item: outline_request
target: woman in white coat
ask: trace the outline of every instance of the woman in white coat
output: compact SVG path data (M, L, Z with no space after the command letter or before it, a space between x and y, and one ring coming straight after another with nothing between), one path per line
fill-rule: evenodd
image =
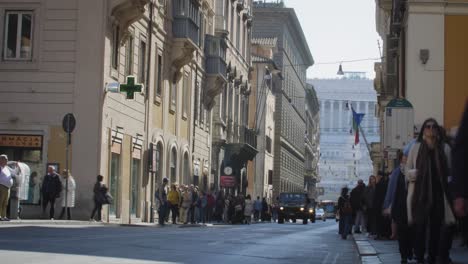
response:
M65 213L65 209L67 212L67 220L71 220L71 210L75 205L75 196L76 184L74 179L70 173L66 170L63 171L62 186L63 197L62 202L62 210L59 218L62 219ZM68 180L68 190L67 187L67 178Z

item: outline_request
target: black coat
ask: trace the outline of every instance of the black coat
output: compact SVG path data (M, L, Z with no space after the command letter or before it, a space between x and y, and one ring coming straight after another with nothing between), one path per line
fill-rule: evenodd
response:
M396 186L394 199L392 205L391 211L392 219L399 225L403 225L401 226L407 225L408 221L407 212L407 190L405 178L404 174L400 172L398 176L397 174L398 179L397 182L397 186Z
M363 206L365 203L364 199L365 185L358 185L351 191L350 198L351 205L353 209L354 212L364 209Z
M60 196L60 194L62 190L62 184L60 178L58 174L54 173L55 174L49 175L50 174L45 175L42 184L41 192L44 197L55 198L61 197Z
M374 208L378 210L379 213L383 208L383 206L385 198L388 185L388 178L383 178L377 183L374 196Z
M467 102L465 110L457 135L457 136L453 150L452 160L453 178L453 186L452 186L454 197L455 198L461 197L468 198L468 100Z

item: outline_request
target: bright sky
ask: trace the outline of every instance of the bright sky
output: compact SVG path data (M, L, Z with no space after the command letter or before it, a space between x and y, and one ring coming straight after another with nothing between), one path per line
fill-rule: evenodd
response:
M307 74L308 78L336 78L340 61L357 60L371 58L380 58L380 56L377 40L379 39L382 46L380 38L376 31L375 16L375 0L284 0L286 6L294 8L300 22L316 64L309 69ZM342 63L343 71L363 71L367 73L367 77L374 78L374 61L364 61L362 62ZM335 64L325 65L320 65L320 63L339 62Z

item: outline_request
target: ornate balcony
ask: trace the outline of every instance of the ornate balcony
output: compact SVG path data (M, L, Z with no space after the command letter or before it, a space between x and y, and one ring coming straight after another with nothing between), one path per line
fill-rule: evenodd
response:
M130 25L137 21L143 17L145 12L145 7L151 0L112 0L110 6L111 4L111 15L115 21L119 26L120 43L124 43L130 35L129 29Z
M215 101L214 100L217 95L221 93L222 90L227 82L227 65L225 61L226 56L226 52L227 46L224 38L210 35L206 35L205 42L205 53L206 59L205 68L207 79L207 84L205 88L205 96L204 100L207 108L210 109L214 106Z
M182 67L192 61L194 54L194 52L197 48L200 42L199 36L200 26L200 2L196 0L173 0L173 16L172 31L174 39L173 43L172 64L174 69L173 84L179 81L182 75L180 71Z

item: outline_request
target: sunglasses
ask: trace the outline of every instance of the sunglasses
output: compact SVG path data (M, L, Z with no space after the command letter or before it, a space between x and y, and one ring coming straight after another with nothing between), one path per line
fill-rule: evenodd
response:
M425 127L425 129L433 129L437 128L437 125L435 124L426 124Z

